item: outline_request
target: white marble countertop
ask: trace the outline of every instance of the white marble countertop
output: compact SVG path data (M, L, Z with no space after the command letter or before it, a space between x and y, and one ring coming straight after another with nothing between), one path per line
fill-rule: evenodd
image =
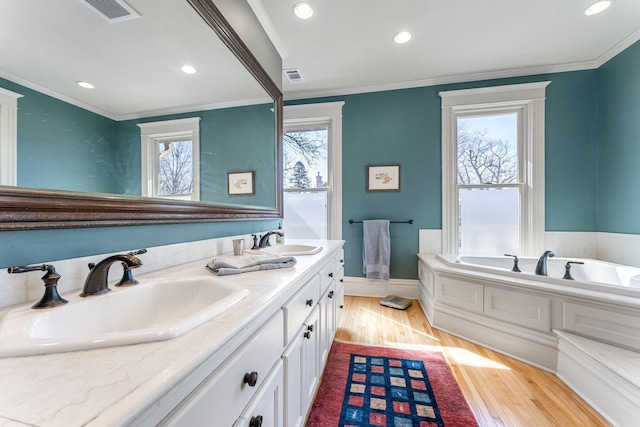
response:
M255 272L223 277L231 283L249 290L249 295L231 309L198 327L172 340L75 352L0 359L0 427L47 426L55 427L128 425L146 411L150 410L171 390L205 361L217 358L224 360L237 340L252 333L247 328L253 321L277 312L283 302L311 277L314 268L334 256L342 245L343 241L312 241L323 246L323 250L315 255L296 257L298 263L292 268ZM140 281L145 278L208 274L205 265L211 259L205 259L139 276Z

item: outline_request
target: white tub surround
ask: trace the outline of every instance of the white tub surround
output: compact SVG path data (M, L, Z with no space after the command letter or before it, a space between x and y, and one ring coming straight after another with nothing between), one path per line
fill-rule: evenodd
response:
M575 372L589 372L589 366L567 370L567 356L580 360L571 349L570 339L559 340L559 337L580 335L589 341L598 340L626 349L636 355L635 370L640 366L640 289L621 285L640 270L593 261L593 266L602 267L595 272L595 280L613 279L616 272L622 272L618 278L620 285L606 284L590 281L577 269L573 270L578 280L562 280L566 260L549 259L549 278L525 272L532 269L536 260L524 258L521 262L522 273L510 272L512 260L508 258L470 257L464 262L457 262L456 257L419 254L420 302L432 326L476 343L553 373L561 373L563 368L567 378L576 378ZM614 406L606 405L606 400L616 401L616 397L601 400L594 407L614 425L625 425ZM594 397L602 395L601 389L588 389L574 388L579 395ZM632 398L635 414L640 413L640 401ZM583 357L592 359L594 364L602 364L593 353ZM572 387L582 387L583 383L575 381L566 381ZM640 391L637 384L631 387L636 397ZM615 379L608 385L615 390ZM628 397L620 397L619 401L629 401Z
M342 241L313 241L324 249L315 255L297 257L297 265L291 268L224 276L229 285L249 289L249 295L231 309L187 333L171 340L75 352L0 359L0 424L5 425L62 426L178 425L182 419L196 418L217 405L225 405L216 420L225 420L224 426L240 419L248 421L252 413L269 407L268 399L280 399L274 407L284 411L287 394L283 384L287 378L281 356L290 345L288 341L317 343L317 358L312 358L312 374L320 375L324 360L320 356L331 343L340 309L342 291ZM296 296L304 290L314 296L308 309L318 315L318 337L303 339L303 327L282 307L297 301ZM156 277L167 278L206 274L205 265L212 257L203 253L200 260L136 276L139 280ZM253 371L247 364L256 362L259 373L257 387L244 386L236 392L229 384L241 384L242 380L229 375ZM208 389L213 391L215 398L210 397L200 404ZM278 426L282 426L284 414L277 414Z
M577 335L560 331L555 331L559 338L559 352L557 376L614 425L622 427L637 425L640 412L640 356L638 352L607 344Z

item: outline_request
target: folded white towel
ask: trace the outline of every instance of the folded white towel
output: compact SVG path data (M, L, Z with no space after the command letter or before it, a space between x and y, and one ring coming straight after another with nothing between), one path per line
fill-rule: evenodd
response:
M217 275L225 275L238 274L255 271L276 269L292 267L296 265L297 261L293 256L266 256L262 255L250 256L245 256L235 258L215 258L206 265L206 268Z
M390 276L390 249L389 220L365 220L363 223L363 272L368 279L376 279L389 280Z

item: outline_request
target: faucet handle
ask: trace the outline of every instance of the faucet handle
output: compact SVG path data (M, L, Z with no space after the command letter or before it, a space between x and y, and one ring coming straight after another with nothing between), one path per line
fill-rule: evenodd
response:
M41 279L43 280L45 287L45 292L40 301L33 305L32 308L36 309L57 307L68 303L68 301L62 298L57 291L58 280L62 277L55 271L54 265L43 264L36 266L17 266L8 268L8 273L12 274L17 273L21 273L33 271L48 271Z
M140 250L130 252L127 254L133 256L137 255L147 253L147 249L140 249Z
M513 257L514 259L514 264L512 269L510 270L513 272L521 272L518 265L519 259L517 255L505 254L504 255L504 256Z
M584 264L584 262L578 261L568 261L565 265L565 273L563 277L563 279L571 280L575 280L574 279L571 274L571 264Z

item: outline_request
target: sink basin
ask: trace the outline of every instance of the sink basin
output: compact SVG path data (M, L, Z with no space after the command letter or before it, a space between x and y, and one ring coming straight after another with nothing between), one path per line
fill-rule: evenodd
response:
M172 339L215 317L248 296L248 290L226 284L224 280L208 276L195 276L186 278L142 280L134 287L116 288L104 295L82 298L77 295L65 296L69 303L61 307L34 310L27 306L0 314L0 357L9 357L73 351Z
M322 250L322 246L299 244L281 244L283 245L270 246L260 249L255 252L260 253L264 253L274 255L292 256L307 255L312 255L318 253Z

